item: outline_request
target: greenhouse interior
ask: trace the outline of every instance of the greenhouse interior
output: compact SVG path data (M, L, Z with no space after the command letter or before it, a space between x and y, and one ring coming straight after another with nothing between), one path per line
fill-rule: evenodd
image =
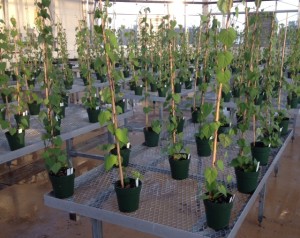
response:
M299 163L300 123L298 118L300 106L300 0L294 0L103 0L1 0L0 8L0 237L7 238L132 238L219 238L223 237L238 238L300 238L300 201L298 169Z

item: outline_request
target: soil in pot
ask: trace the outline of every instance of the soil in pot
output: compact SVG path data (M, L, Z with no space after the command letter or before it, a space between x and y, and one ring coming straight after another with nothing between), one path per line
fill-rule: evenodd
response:
M40 111L41 103L38 103L35 101L31 103L28 103L28 107L30 115L38 115Z
M224 198L225 202L214 202L208 199L203 200L205 208L206 218L208 227L209 227L215 230L220 230L228 226L230 220L231 212L233 205L233 201L229 202L232 196L231 194Z
M100 113L101 110L100 107L95 108L97 109L93 108L87 108L87 110L89 121L90 123L94 123L98 122L98 117Z
M209 141L209 139L205 138L200 139L202 138L195 136L196 144L197 148L197 152L198 156L205 157L210 156L211 154L211 149Z
M235 169L237 184L238 191L242 193L249 194L254 192L257 186L258 178L259 174L259 170L256 172L247 172L237 169Z
M74 193L74 189L75 173L73 168L73 173L69 175L68 176L66 172L59 173L58 175L55 175L51 173L49 173L49 178L51 182L54 194L55 197L58 198L62 198L60 199L71 197ZM67 171L66 167L63 171Z
M73 85L73 81L69 81L65 80L64 83L66 91L67 90L71 90Z
M140 198L140 194L142 186L142 183L139 179L139 185L137 188L135 183L135 179L129 177L129 181L124 188L121 187L121 183L119 180L115 182L114 186L117 197L118 206L120 211L123 212L132 212L136 211L139 207Z
M136 87L136 82L129 82L129 84L130 90L134 91Z
M130 74L129 70L124 70L123 72L124 78L128 78L130 75Z
M232 94L234 98L239 98L240 96L240 89L238 87L234 87L232 91Z
M188 154L181 153L179 154L175 154L173 157L169 156L169 161L170 165L171 173L172 178L176 180L182 180L188 178L189 170L190 159L190 155ZM178 158L174 159L175 155Z
M197 108L191 107L192 121L194 123L198 123L199 121L200 111L200 107L195 107Z
M126 147L127 146L122 146L124 147L120 148L120 152L122 159L122 165L123 167L127 167L128 166L130 157L131 149ZM115 148L110 151L110 152L115 155L117 155L117 149ZM116 167L118 167L117 165Z
M270 147L266 146L263 142L258 141L254 144L252 141L251 146L251 153L253 158L260 162L260 165L264 165L263 166L268 164L269 157L270 153Z
M148 129L145 128L143 129L144 133L145 141L145 145L149 147L154 147L158 146L159 140L159 138L160 134L157 134L157 133L153 131L151 127L146 128Z
M16 133L12 135L7 131L6 133L5 131L5 135L7 139L11 152L12 151L25 147L25 130L19 129L18 129Z

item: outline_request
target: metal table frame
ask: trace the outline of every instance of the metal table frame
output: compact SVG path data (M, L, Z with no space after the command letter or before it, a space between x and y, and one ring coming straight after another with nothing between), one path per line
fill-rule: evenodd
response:
M81 204L73 201L72 197L68 199L58 199L53 196L52 193L44 194L44 201L47 206L68 212L74 213L91 218L93 235L93 238L103 238L102 229L102 221L123 226L132 229L152 234L161 237L172 237L177 238L188 237L192 238L201 237L220 237L211 231L205 235L184 230L147 220L138 219L134 214L127 214L114 211L107 209L101 209L91 205ZM240 213L230 226L231 227L224 231L227 237L233 238L237 233L246 216L251 209L257 197L259 197L259 209L258 216L259 222L262 222L263 216L264 203L266 184L267 180L276 166L284 150L291 139L294 131L290 131L283 144L269 166L265 170L263 175L254 193L249 196ZM89 171L87 173L75 179L77 184L78 184L79 188L82 181L90 176ZM156 217L154 213L152 217ZM165 172L162 169L161 172ZM92 196L90 199L93 200Z

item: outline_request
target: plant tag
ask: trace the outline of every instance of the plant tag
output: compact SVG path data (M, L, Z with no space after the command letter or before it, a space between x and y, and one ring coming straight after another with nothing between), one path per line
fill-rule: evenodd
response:
M57 114L55 117L56 121L59 121L59 118Z
M129 150L130 146L130 142L128 142L126 146L126 148L128 148Z
M191 157L191 154L188 154L188 161Z
M96 110L99 110L101 108L98 106L97 105Z
M259 169L260 161L259 160L257 164L256 173Z
M71 173L71 169L69 167L67 170L67 175L70 175Z
M192 78L190 78L190 81L192 81Z
M135 183L137 188L139 185L139 178L136 178Z
M25 116L26 116L26 112L23 112L22 115Z
M280 133L282 131L283 127L281 127L280 129Z
M271 143L267 146L270 147L271 147Z
M229 203L233 202L235 197L235 194L230 198Z
M212 136L208 139L211 140L213 139L213 136Z
M60 107L63 107L64 105L63 101L61 104L60 102Z
M121 100L124 102L125 102L125 99Z
M143 85L140 85L140 87L143 87Z
M185 117L181 118L184 120L185 120Z
M165 89L167 86L168 85L164 85Z
M18 133L21 134L22 133L22 129L18 129Z
M232 125L231 121L229 124L229 127L233 126Z

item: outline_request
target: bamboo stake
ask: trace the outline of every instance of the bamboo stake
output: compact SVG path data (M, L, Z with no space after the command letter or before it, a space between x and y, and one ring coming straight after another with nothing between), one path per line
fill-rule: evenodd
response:
M224 84L220 83L217 95L216 110L215 118L215 122L217 122L219 121L220 109L221 98L222 94L222 89L223 85ZM217 154L217 147L218 141L217 143L218 134L218 130L217 128L214 132L214 136L213 151L213 155L212 166L216 166L215 165ZM226 29L230 28L229 27L230 19L230 13L227 14L226 25ZM227 49L226 45L224 45L224 51L228 50ZM224 69L223 70L224 72Z
M280 110L281 106L281 95L282 89L281 91L282 86L283 70L285 54L286 41L287 35L287 26L288 16L288 12L286 15L286 25L285 29L283 45L282 50L281 64L280 73L279 85L278 100L278 110Z
M112 71L111 73L112 67L111 62L107 53L105 56L107 67L107 73L109 84L112 102L112 119L114 130L115 132L118 128L118 124L116 108L114 94L115 96L115 89L114 80L112 77ZM119 173L120 177L121 187L124 188L124 179L122 167L122 162L120 152L120 144L118 139L115 135L114 137L117 149L117 156L119 167ZM105 19L103 18L102 17L101 21L103 37L103 41L104 47L108 44L107 41L105 30ZM102 0L100 0L99 3L99 8L101 12L103 8L102 4ZM107 8L105 13L106 15L107 13Z

